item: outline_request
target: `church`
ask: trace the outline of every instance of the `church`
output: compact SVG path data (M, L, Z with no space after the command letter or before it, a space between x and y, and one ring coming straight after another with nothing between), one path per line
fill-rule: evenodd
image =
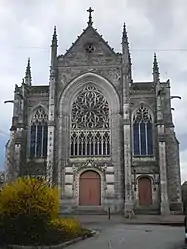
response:
M174 96L170 95L171 81L161 82L156 54L153 55L153 73L149 82L133 82L130 53L126 25L123 26L121 52L115 52L93 26L92 14L93 10L88 8L88 25L68 50L63 54L58 54L57 30L55 26L52 38L51 51L50 78L46 85L35 85L32 82L30 60L29 58L25 76L20 86L15 85L14 100L4 101L13 103L13 114L9 140L6 146L5 178L7 182L15 179L20 176L30 175L45 178L50 185L56 184L59 188L62 207L62 212L74 213L92 211L104 213L110 208L112 213L159 214L164 215L182 213L179 144L175 134L172 116L171 100Z

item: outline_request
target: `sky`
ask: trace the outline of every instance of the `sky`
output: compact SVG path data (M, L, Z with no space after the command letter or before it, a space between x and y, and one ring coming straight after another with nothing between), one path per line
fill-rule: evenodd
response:
M152 81L152 73L153 53L156 52L159 63L161 80L165 81L169 78L171 82L171 94L181 96L181 100L176 99L172 100L173 114L173 119L175 126L175 130L180 143L180 153L182 182L187 180L187 113L186 109L187 103L187 30L186 26L187 20L187 0L181 0L106 0L34 0L30 1L20 0L0 0L0 82L1 86L0 93L0 169L4 169L4 147L8 139L9 129L11 124L12 110L12 104L4 104L5 100L13 99L13 95L15 84L20 85L25 73L26 64L29 56L31 59L33 85L46 85L49 81L49 73L50 51L51 39L54 25L57 25L58 41L58 53L62 54L66 51L82 32L87 25L88 15L86 11L90 6L94 9L93 16L93 25L109 44L117 52L121 52L121 40L123 23L126 22L132 58L133 78L134 81Z

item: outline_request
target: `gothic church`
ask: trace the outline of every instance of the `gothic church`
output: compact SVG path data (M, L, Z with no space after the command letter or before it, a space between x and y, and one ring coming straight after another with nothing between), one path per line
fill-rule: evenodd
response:
M15 85L14 100L4 102L10 102L14 104L10 138L6 146L6 181L11 181L22 175L33 175L46 178L49 183L58 185L61 193L62 211L75 213L81 210L98 210L103 213L110 207L112 213L124 213L131 212L148 214L152 213L159 214L182 213L179 150L179 144L174 131L171 109L170 81L160 82L159 71L156 55L154 55L153 68L153 79L149 82L134 82L132 77L131 62L126 26L123 27L121 53L116 53L101 36L93 26L92 17L92 11L90 7L88 24L81 34L65 54L57 54L57 33L55 27L52 39L50 75L49 85L33 85L31 78L30 59L27 64L26 74L20 87Z

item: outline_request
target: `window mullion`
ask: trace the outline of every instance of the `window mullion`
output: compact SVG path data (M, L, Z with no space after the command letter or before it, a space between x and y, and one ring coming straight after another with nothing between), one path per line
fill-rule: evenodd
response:
M140 126L141 122L138 123L139 127L138 125L139 130L139 134L138 132L139 138L139 155L141 155L142 151L141 145L142 147L141 140L141 131Z
M42 121L42 130L41 143L41 156L43 157L44 156L43 152L44 140L44 124Z
M103 132L101 132L101 155L103 155L103 136L104 136Z
M96 134L94 130L93 133L93 156L95 156L95 150L96 146L95 141L95 136Z
M79 143L83 140L80 139L81 133L79 132L77 132L77 155L80 155L80 147L79 149L80 144Z
M148 155L148 139L147 126L147 122L145 122L145 127L144 125L145 129L145 135L146 149L146 155Z
M85 156L87 156L87 146L88 138L87 140L88 133L89 132L85 131Z

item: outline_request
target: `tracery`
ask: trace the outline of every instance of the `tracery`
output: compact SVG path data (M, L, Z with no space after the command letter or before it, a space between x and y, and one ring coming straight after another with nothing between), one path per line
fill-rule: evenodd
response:
M138 110L135 113L133 117L133 135L134 155L137 156L148 156L153 155L153 121L152 116L150 113L149 109L148 109L142 104Z
M75 99L72 106L71 121L71 156L110 156L110 133L109 110L109 106L107 101L103 95L95 86L91 85L87 85L79 93Z
M48 130L48 126L47 119L48 121L48 116L45 111L42 107L39 107L34 113L31 120L30 133L30 157L46 157L47 155L47 142Z

